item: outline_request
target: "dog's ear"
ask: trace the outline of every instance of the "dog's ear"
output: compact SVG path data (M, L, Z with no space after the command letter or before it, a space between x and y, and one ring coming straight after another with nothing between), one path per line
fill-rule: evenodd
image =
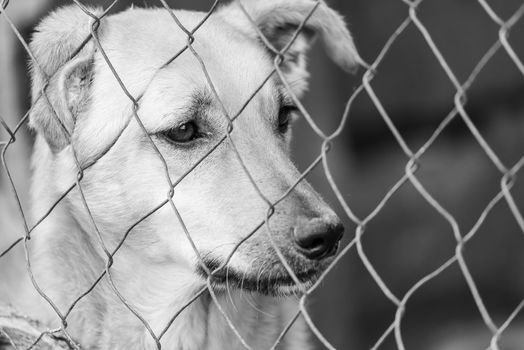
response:
M251 37L258 37L252 22L254 22L261 32L275 49L282 50L293 37L296 31L312 10L317 7L307 20L299 35L286 53L284 61L281 66L284 73L293 77L300 73L308 75L305 70L305 55L315 36L319 36L324 44L328 54L340 67L347 71L353 71L362 62L355 47L353 39L342 17L321 0L235 0L223 9L228 22ZM252 20L251 22L242 9L242 7Z
M31 59L30 66L32 82L32 100L33 106L30 117L30 126L45 137L50 147L55 151L61 150L70 142L69 137L74 128L76 116L83 110L88 100L90 84L93 72L93 60L96 47L92 39L86 42L89 37L90 30L93 20L76 5L71 5L57 10L46 17L36 28L30 44L30 48L36 62ZM97 9L88 10L98 16L102 12ZM45 97L42 93L45 88Z

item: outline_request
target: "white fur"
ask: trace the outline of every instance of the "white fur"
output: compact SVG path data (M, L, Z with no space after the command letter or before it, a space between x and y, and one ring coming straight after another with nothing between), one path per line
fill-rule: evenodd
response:
M97 160L84 174L81 184L90 211L107 249L112 251L132 224L167 198L168 187L162 163L133 117L131 103L118 84L92 40L71 60L71 55L89 33L90 19L76 7L65 7L50 15L39 25L31 45L41 68L33 67L33 98L36 105L30 123L37 133L33 159L33 218L39 219L69 186L75 183L78 171L73 154L83 166ZM164 9L133 9L102 19L99 31L101 44L127 89L136 97L143 93L138 114L166 161L170 177L175 180L194 164L223 133L227 125L217 102L212 99L202 117L209 126L209 135L196 146L187 149L170 144L156 134L188 120L187 105L197 92L211 95L206 79L194 57L188 50L165 68L158 70L170 57L185 45L186 37ZM171 207L166 205L135 227L114 258L111 274L117 289L158 334L172 317L206 282L196 271L198 259ZM257 195L228 142L219 147L175 187L173 200L201 255L224 260L233 247L265 217L268 205ZM107 260L79 191L76 187L34 232L31 242L31 256L37 283L64 313L74 300L89 287L103 270ZM254 38L256 33L234 3L222 8L203 25L195 36L194 47L203 59L226 109L233 116L273 68L270 53ZM275 202L296 180L300 174L289 159L289 134L279 136L275 129L278 93L284 89L277 77L272 77L234 123L233 140L254 180L268 199ZM68 330L86 349L154 349L155 345L143 326L118 298L106 276L89 295L77 304L68 319ZM280 292L289 296L277 298L252 291L216 286L217 299L243 338L253 349L270 348L297 308L296 300L289 297L299 288L282 286ZM161 340L165 349L243 349L207 291L177 318ZM301 217L322 218L330 223L339 220L308 183L302 181L292 194L276 206L276 213L270 220L274 241L294 269L322 269L329 260L313 262L306 259L295 249L290 233ZM263 280L285 272L269 241L267 228L263 227L236 251L229 265L231 269ZM339 15L322 4L318 15L312 17L311 28L320 33L336 62L346 67L359 61L352 41ZM296 27L312 1L275 1L246 2L248 10L262 29L287 24ZM307 349L309 341L304 321L300 317L279 347L285 349ZM303 60L287 62L288 78L305 80L307 74ZM192 29L202 17L203 13L176 11L184 26ZM37 99L47 76L51 77L47 91L53 109L42 99ZM57 316L47 307L41 311L50 326L57 326ZM311 38L301 37L302 43L293 49L303 56ZM298 96L304 91L304 84L294 91ZM69 131L64 134L57 117Z

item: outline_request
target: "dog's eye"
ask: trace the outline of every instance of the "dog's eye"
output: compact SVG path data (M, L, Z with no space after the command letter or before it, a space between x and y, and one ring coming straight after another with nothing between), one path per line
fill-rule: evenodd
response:
M178 143L186 143L191 141L199 137L198 127L195 122L189 121L167 131L163 133L166 138L173 142Z
M296 106L292 105L285 105L280 108L278 119L278 129L281 134L285 134L288 131L292 116L292 113L297 111L298 109Z

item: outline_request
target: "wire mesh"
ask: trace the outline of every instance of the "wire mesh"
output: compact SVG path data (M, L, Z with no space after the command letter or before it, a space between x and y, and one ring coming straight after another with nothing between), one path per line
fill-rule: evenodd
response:
M43 332L28 349L35 348L45 335L62 333L72 348L82 348L68 332L68 317L79 302L92 292L103 279L107 278L113 291L120 301L143 325L158 350L162 347L161 340L179 315L207 292L231 330L246 349L252 348L242 336L234 323L223 309L212 286L213 276L226 269L235 252L263 226L267 228L269 241L289 275L297 285L301 283L275 242L269 224L276 205L293 192L295 187L316 167L321 167L330 186L348 218L356 225L355 235L310 288L301 290L300 300L295 315L282 330L272 349L277 347L298 318L302 316L317 339L328 349L335 348L316 326L306 306L309 297L347 253L355 249L365 267L384 295L397 308L393 320L371 349L380 349L387 338L394 337L398 349L405 349L402 331L402 320L408 309L407 304L419 289L454 265L458 266L485 325L492 335L490 343L485 345L487 349L498 350L502 334L520 312L524 304L524 299L501 325L497 325L486 306L464 257L463 251L468 242L473 239L491 211L500 202L505 200L516 222L524 234L524 219L515 202L511 190L524 163L524 155L516 164L505 165L488 143L467 113L466 108L468 90L486 65L498 51L503 50L524 76L524 65L508 40L511 28L524 16L524 4L520 6L508 20L503 20L485 0L477 0L478 4L498 27L498 39L483 56L465 81L461 82L450 67L426 26L417 15L417 9L423 1L402 0L406 7L407 16L389 38L378 55L369 65L361 61L361 65L365 70L362 81L349 98L337 128L330 134L325 134L294 93L281 67L284 55L301 32L312 15L324 2L316 1L284 49L277 50L262 33L240 0L235 0L250 23L255 29L262 45L275 54L272 70L237 111L228 111L218 94L205 62L194 46L196 32L215 12L221 0L216 0L199 23L192 29L185 27L165 0L160 0L160 4L187 38L187 44L160 67L157 72L177 59L183 51L189 50L198 64L214 97L219 103L227 128L220 141L213 146L179 178L172 179L166 160L147 131L140 116L140 101L148 87L137 96L131 93L108 57L99 36L101 21L119 0L115 0L99 15L94 14L80 1L72 0L91 20L90 34L75 52L75 56L87 42L92 41L132 106L132 117L128 121L137 123L164 169L166 198L126 229L121 239L114 249L110 250L98 228L85 196L82 180L85 172L112 148L126 127L101 155L86 165L81 165L73 148L72 152L76 163L77 178L33 226L29 226L5 155L17 140L17 134L28 121L31 109L21 117L18 125L11 125L0 115L0 123L8 138L0 141L2 148L2 164L23 225L23 234L0 250L0 260L18 245L23 245L25 251L26 267L34 288L54 310L61 323L61 328ZM132 231L141 223L166 206L172 209L207 276L206 284L176 312L159 332L154 332L153 328L119 288L111 269L119 251ZM178 208L173 201L175 187L223 143L227 143L233 151L248 180L267 207L264 219L235 245L224 262L212 271L204 262ZM273 76L278 76L311 128L322 143L319 154L279 199L273 202L266 197L246 167L244 157L231 137L235 121L260 90ZM404 295L395 295L382 278L366 254L362 240L367 226L381 211L400 188L410 184L428 204L448 223L456 244L455 250L442 265L416 282ZM416 28L456 91L453 102L453 108L422 146L416 150L411 149L374 90L372 82L384 58L394 44L410 26ZM84 207L95 230L101 247L105 254L105 267L85 292L77 296L65 312L59 309L55 303L40 287L33 273L29 250L31 234L73 190L77 189ZM365 93L370 98L406 158L404 173L391 187L371 212L362 218L356 215L340 190L331 172L327 155L346 126L354 99ZM424 164L423 156L454 119L460 119L477 142L479 147L500 173L500 190L491 200L469 230L461 229L455 218L432 194L417 177L417 172ZM17 28L9 16L9 1L3 0L0 16L6 21L33 63L35 68L45 74ZM51 76L49 76L35 101L45 100L66 137L71 139L71 133L60 120L46 92Z

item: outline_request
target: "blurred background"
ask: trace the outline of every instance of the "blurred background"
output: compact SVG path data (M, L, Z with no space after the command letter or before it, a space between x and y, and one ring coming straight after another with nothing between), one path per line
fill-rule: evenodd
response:
M407 182L391 198L367 226L362 238L363 249L376 270L393 294L400 298L416 283L454 255L456 243L450 224ZM396 40L380 65L371 84L381 103L410 148L416 152L451 111L456 90L416 26L412 22ZM329 155L329 162L334 178L351 209L362 219L369 215L403 174L408 160L366 92L358 95L350 110L348 122ZM458 115L422 157L417 177L426 188L456 219L463 235L468 233L493 197L500 191L501 175ZM351 248L314 294L309 305L315 323L326 338L338 349L370 349L394 320L396 308L384 295L362 263L356 249ZM409 299L402 323L402 336L407 349L447 350L487 349L491 335L481 316L459 267L455 264L426 284ZM464 250L465 259L487 309L497 325L501 325L524 297L524 235L503 199L493 209ZM478 76L468 92L467 113L505 166L511 168L524 154L524 76L502 48L494 56ZM464 82L485 53L497 41L499 28L476 0L424 0L417 13L459 81ZM408 16L408 7L402 0L329 0L329 4L345 16L354 35L361 56L369 63L373 62L388 39ZM348 99L361 83L363 70L352 76L339 70L317 45L311 52L311 88L303 100L311 115L326 133L335 131ZM28 57L4 18L0 15L0 116L13 128L29 108ZM27 42L37 21L53 8L71 2L66 0L11 0L8 13ZM24 232L3 168L0 172L0 252ZM32 138L24 127L7 157L23 206L27 209L29 160ZM320 153L321 142L304 119L295 127L294 156L301 169L305 169ZM524 349L524 315L518 315L502 336L501 349ZM11 280L24 268L21 249L17 249L0 259L0 271L5 280ZM332 191L320 166L307 177L344 218L344 212ZM509 41L518 56L524 59L524 18L512 28ZM501 18L507 19L522 5L522 0L491 1L489 3ZM205 10L211 6L212 0L167 1L172 7ZM512 190L517 207L524 208L524 182L517 180ZM139 6L158 6L157 0L119 1L113 11L120 11L133 3ZM356 225L346 217L345 245L355 237ZM379 349L396 349L394 336L390 334ZM108 5L110 1L89 1L84 4ZM6 133L1 130L0 141L8 139Z

